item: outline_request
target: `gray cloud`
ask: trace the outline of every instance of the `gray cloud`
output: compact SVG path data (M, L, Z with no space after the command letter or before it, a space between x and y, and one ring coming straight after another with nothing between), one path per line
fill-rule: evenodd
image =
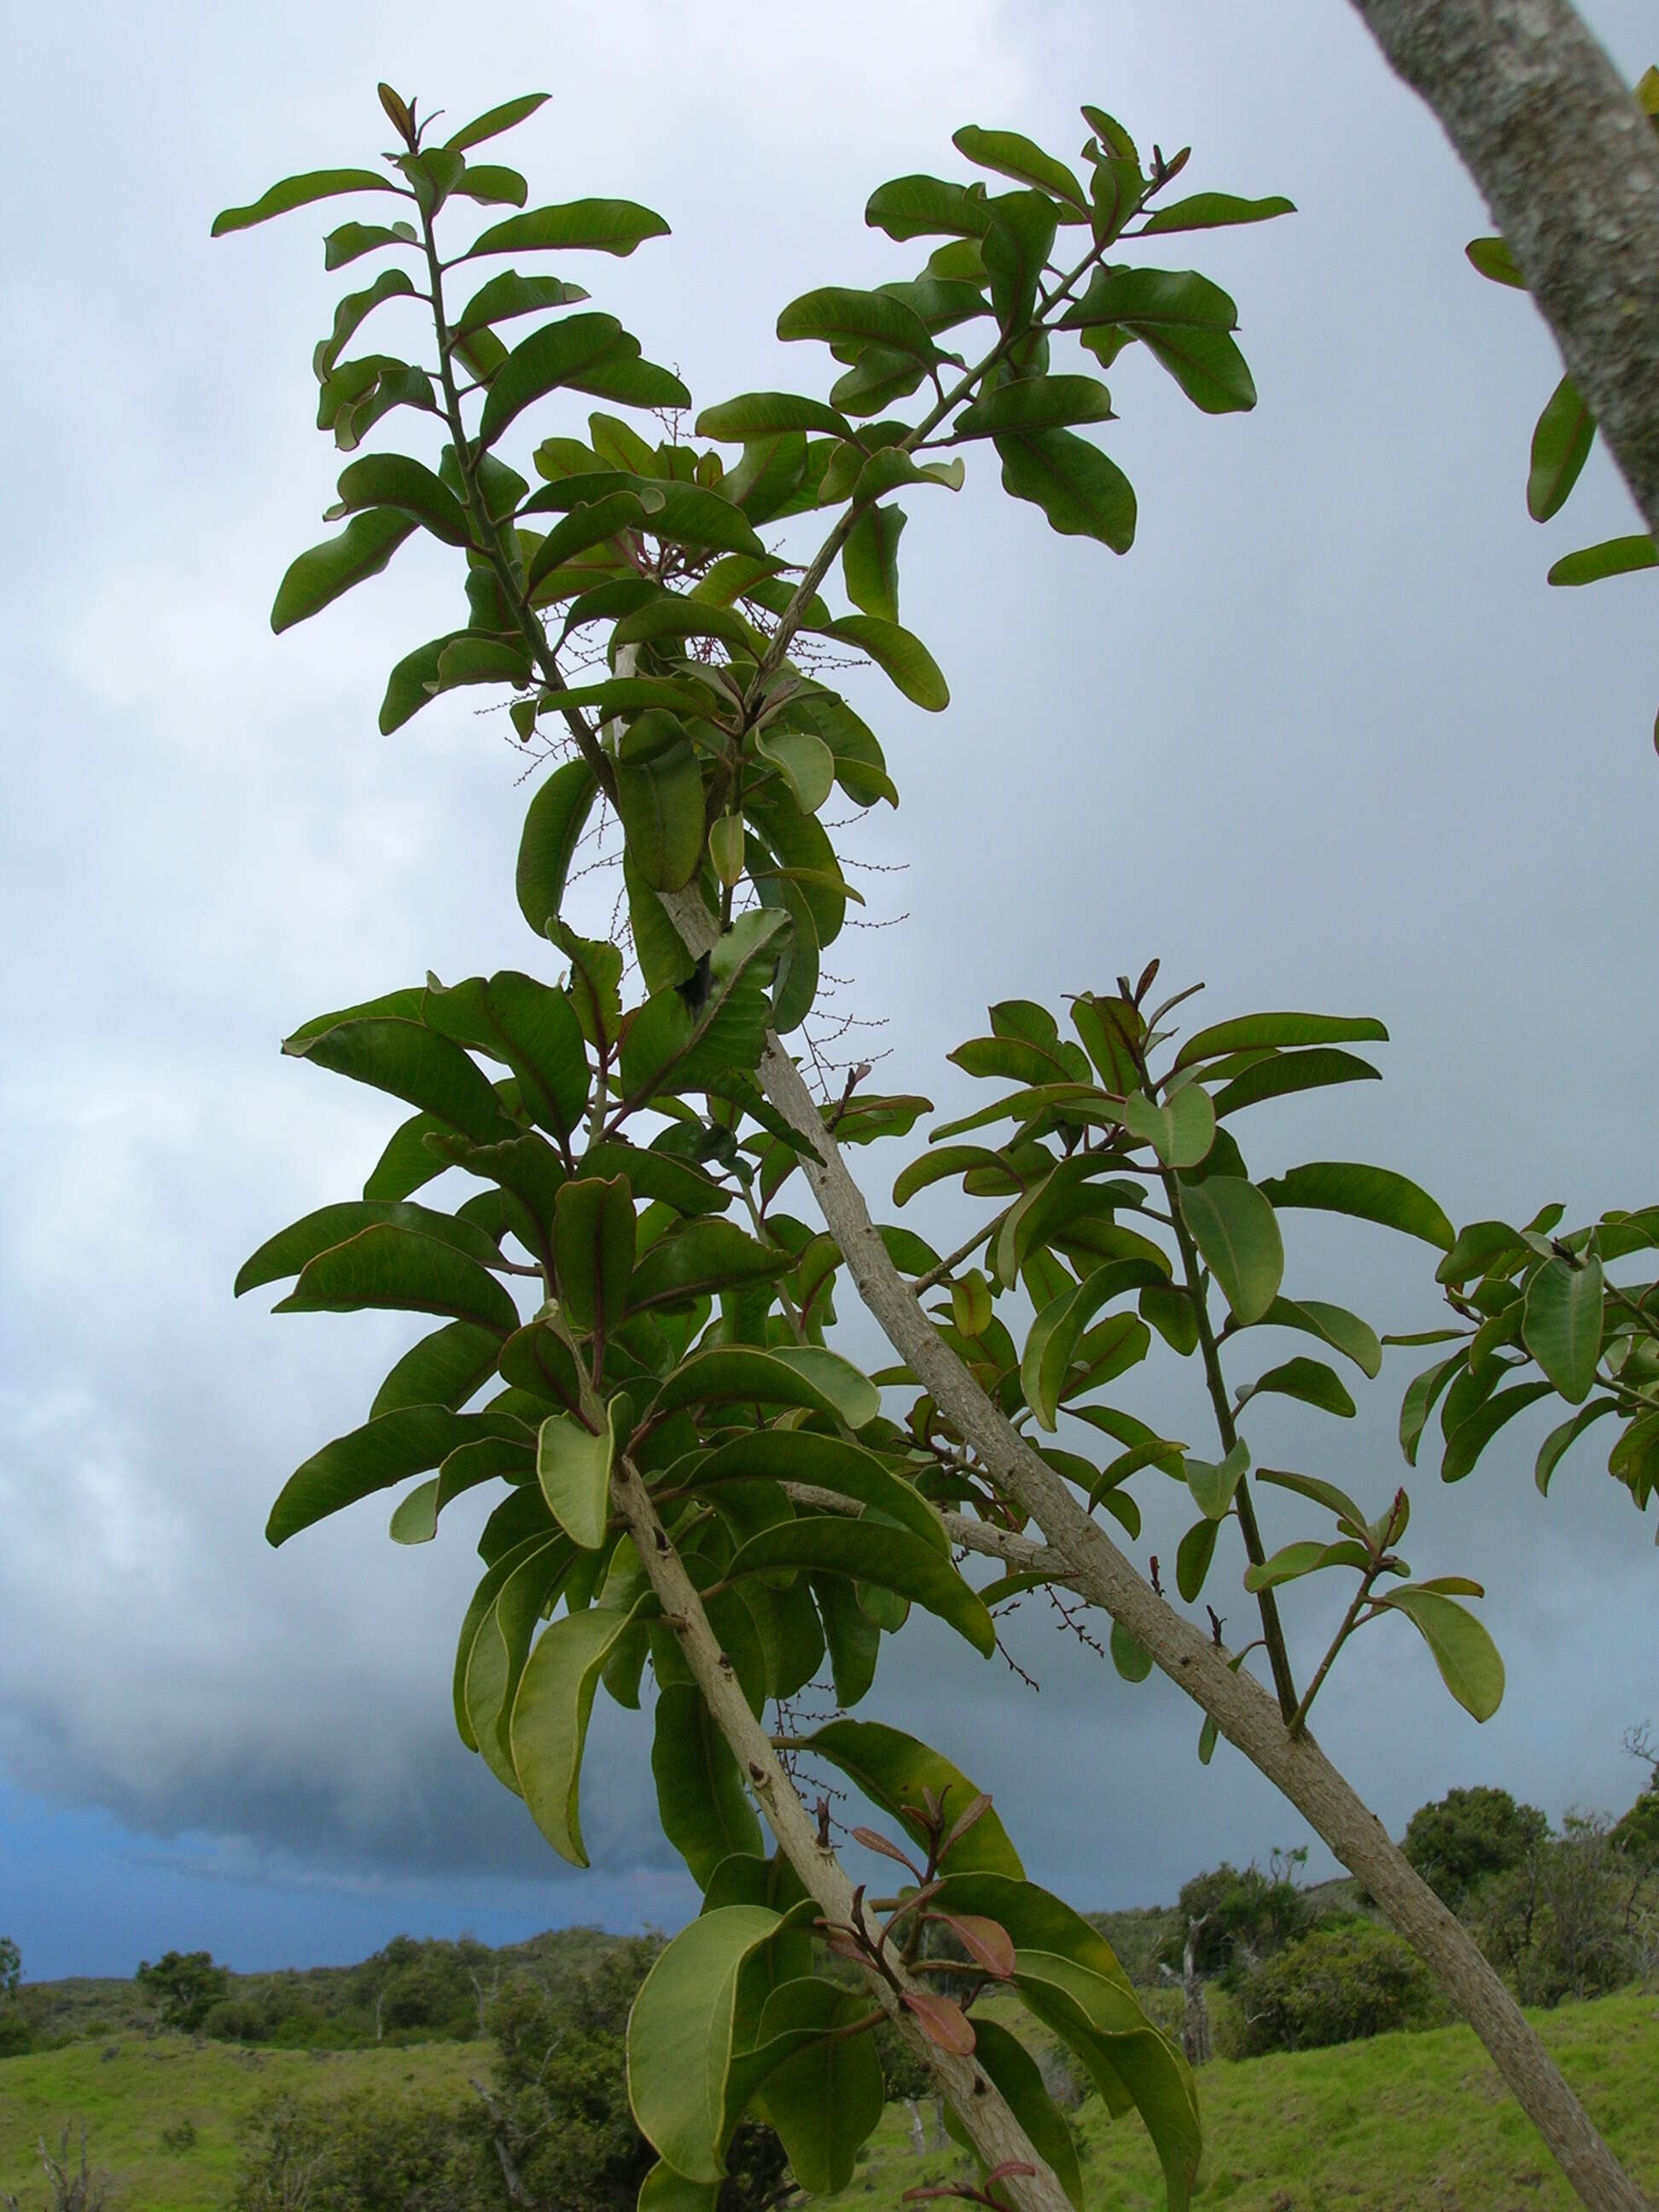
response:
M285 1879L545 1881L562 1871L452 1735L447 1670L473 1567L463 1540L400 1553L370 1507L271 1554L259 1532L276 1486L319 1439L355 1422L401 1334L377 1322L276 1322L228 1297L236 1262L274 1226L360 1180L388 1127L376 1103L276 1058L276 1039L308 1013L402 981L526 957L509 866L523 793L495 723L445 702L388 744L372 732L383 667L447 618L447 566L414 550L342 612L275 641L264 615L283 563L318 534L329 459L307 423L306 355L331 303L309 218L210 246L208 216L275 176L374 143L377 73L471 112L532 78L570 87L521 141L538 191L625 190L665 207L677 236L598 275L594 289L706 397L816 373L771 337L777 306L807 282L904 274L903 257L860 226L865 193L887 174L950 162L949 130L972 116L1068 145L1078 99L1102 99L1167 148L1192 139L1196 183L1294 196L1295 222L1190 243L1239 299L1262 403L1249 419L1197 417L1147 360L1119 365L1114 447L1140 492L1139 543L1121 563L1004 501L982 461L962 498L914 501L904 605L951 676L957 704L929 720L860 674L906 802L854 833L877 919L913 918L851 941L854 1002L886 1018L884 1079L955 1106L970 1089L941 1059L1006 994L1057 1001L1157 952L1218 1011L1279 1002L1380 1012L1394 1030L1385 1084L1263 1114L1255 1164L1334 1152L1416 1174L1459 1216L1638 1200L1654 1076L1651 718L1659 672L1642 585L1554 595L1542 571L1565 546L1630 526L1623 491L1599 462L1561 524L1534 531L1520 501L1529 426L1559 369L1524 301L1479 283L1460 251L1486 217L1429 118L1389 79L1348 13L1302 1L1262 19L1032 5L844 7L830 54L806 15L722 0L713 16L626 0L600 15L506 8L487 54L448 10L265 10L256 38L234 14L66 9L32 22L15 161L35 201L11 238L0 326L17 383L3 433L11 499L0 690L10 757L0 905L9 951L0 1124L0 1755L14 1784ZM1452 1780L1491 1774L1552 1807L1620 1795L1619 1728L1659 1705L1648 1637L1653 1555L1588 1452L1538 1501L1522 1438L1456 1492L1419 1476L1413 1557L1485 1574L1512 1683L1504 1712L1480 1735L1449 1705L1403 1626L1334 1679L1322 1731L1392 1822ZM894 1653L877 1698L1011 1798L1034 1867L1089 1903L1150 1897L1212 1856L1301 1840L1284 1808L1235 1760L1196 1767L1194 1716L1158 1683L1130 1692L1028 1601L1010 1635L1041 1696L929 1628ZM601 1721L586 1785L595 1857L668 1897L639 1722ZM1428 1315L1430 1265L1385 1239L1297 1227L1294 1279L1400 1327ZM1401 1474L1390 1430L1402 1362L1340 1444L1342 1478L1380 1499ZM1634 7L1593 11L1632 72L1648 58ZM1272 1441L1285 1455L1329 1453L1329 1431L1287 1409ZM1187 1382L1158 1370L1148 1400L1196 1442ZM1156 1492L1146 1550L1172 1553L1182 1518ZM1329 1626L1299 1610L1300 1650Z

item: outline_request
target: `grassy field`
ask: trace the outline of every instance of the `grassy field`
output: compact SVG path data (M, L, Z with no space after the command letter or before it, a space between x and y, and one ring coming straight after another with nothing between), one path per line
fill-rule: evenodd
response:
M164 2034L151 2038L126 2034L0 2062L0 2198L15 2194L23 2212L34 2212L46 2199L35 2142L42 2135L54 2151L64 2124L85 2121L90 2163L116 2178L122 2212L221 2212L230 2202L237 2161L236 2124L266 2094L283 2087L376 2087L452 2098L468 2095L467 2075L479 2072L488 2047L453 2042L321 2054L249 2050ZM162 2133L189 2121L196 2139L187 2150L169 2149Z
M1468 2030L1451 2028L1316 2051L1212 2065L1200 2076L1207 2147L1197 2203L1249 2212L1561 2212L1574 2201ZM93 2163L118 2178L125 2212L222 2212L232 2191L237 2121L265 2094L285 2086L372 2086L459 2097L485 2055L478 2045L438 2044L317 2056L124 2035L0 2063L0 2194L15 2193L25 2212L45 2203L34 2142L70 2119L86 2121ZM1598 2124L1648 2190L1659 2191L1659 1998L1628 1994L1534 2016ZM1158 2212L1164 2199L1154 2158L1135 2121L1112 2125L1094 2100L1079 2115L1091 2212ZM902 2109L890 2108L850 2190L835 2202L842 2212L896 2212L905 2190L966 2172L956 2150L912 2155ZM161 2136L187 2119L197 2132L191 2149L170 2152Z

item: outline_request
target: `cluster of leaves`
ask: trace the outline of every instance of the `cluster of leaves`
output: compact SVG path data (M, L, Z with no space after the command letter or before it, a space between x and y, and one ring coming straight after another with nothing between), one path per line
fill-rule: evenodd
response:
M1135 984L1072 1000L1070 1038L1050 1012L1024 1000L991 1008L990 1031L951 1055L968 1073L1013 1085L991 1103L933 1130L930 1152L900 1175L896 1200L950 1178L970 1198L1006 1201L980 1235L988 1265L957 1273L937 1317L942 1332L1002 1411L1059 1473L1138 1536L1142 1517L1128 1484L1148 1468L1184 1483L1198 1511L1176 1555L1177 1595L1195 1604L1206 1587L1223 1525L1237 1521L1249 1561L1245 1582L1268 1606L1279 1586L1331 1568L1358 1571L1360 1588L1337 1642L1382 1613L1404 1614L1426 1639L1449 1689L1478 1718L1487 1718L1502 1697L1503 1666L1486 1630L1458 1600L1480 1590L1462 1577L1414 1581L1394 1548L1405 1532L1410 1504L1401 1492L1376 1521L1334 1483L1282 1470L1258 1468L1259 1480L1310 1501L1335 1519L1334 1538L1299 1540L1267 1556L1259 1541L1250 1492L1251 1449L1241 1430L1253 1401L1284 1395L1340 1419L1356 1411L1348 1387L1328 1360L1295 1352L1226 1395L1220 1353L1232 1340L1264 1328L1310 1340L1375 1377L1382 1345L1371 1326L1345 1306L1285 1295L1279 1211L1306 1207L1370 1220L1447 1249L1452 1225L1426 1192L1392 1170L1326 1160L1252 1181L1232 1125L1243 1109L1297 1091L1376 1078L1377 1070L1350 1047L1387 1039L1376 1020L1292 1012L1239 1016L1180 1041L1164 1022L1187 993L1148 1007L1156 962ZM1148 1355L1155 1333L1177 1353L1201 1362L1223 1452L1203 1460L1100 1395ZM934 1491L994 1520L1000 1509L941 1409L924 1396L910 1413L911 1437L937 1461ZM1104 1467L1055 1442L1062 1413L1107 1437L1117 1448ZM1140 1680L1152 1667L1146 1651L1118 1627L1111 1648L1121 1673ZM1022 1291L1036 1312L1020 1345L995 1307ZM1013 1132L994 1147L979 1133L1004 1123ZM1212 1286L1224 1304L1218 1323L1209 1309ZM1206 1723L1200 1755L1208 1759L1215 1731Z
M1547 523L1560 510L1577 483L1594 444L1596 427L1592 413L1571 374L1564 376L1539 416L1533 436L1526 495L1528 514L1535 522ZM1648 532L1638 532L1598 542L1559 557L1551 567L1547 580L1554 586L1577 586L1659 565L1659 550ZM1488 235L1471 241L1466 250L1474 268L1493 283L1523 290L1528 287L1505 240ZM1650 67L1635 86L1635 99L1659 131L1659 67ZM1655 747L1659 750L1659 719L1655 718Z
M162 2026L186 2033L199 2030L212 2007L228 1994L230 1978L228 1970L215 1962L207 1950L184 1954L171 1949L155 1961L142 1961L135 1977L139 1986L155 2006Z
M1097 378L1049 373L1051 343L1070 332L1098 367L1140 342L1208 413L1253 404L1231 299L1203 277L1114 259L1122 240L1264 218L1289 205L1208 195L1151 210L1187 156L1146 164L1113 118L1086 109L1088 180L1017 134L966 129L957 150L1015 190L909 176L876 192L868 219L896 240L945 239L917 277L866 292L822 287L784 309L779 337L824 344L842 373L827 401L769 391L704 411L694 447L678 430L690 395L578 286L509 265L552 250L627 252L667 226L634 202L586 199L509 215L445 258L436 219L462 201L526 207L526 180L471 154L543 104L530 95L434 143L410 104L380 88L399 143L386 167L294 177L214 225L222 233L344 193L398 197L398 220L333 230L326 264L386 257L376 282L342 301L315 356L321 426L345 453L331 539L290 566L271 616L283 630L374 574L419 530L465 557L466 624L404 656L387 683L384 730L459 684L502 688L520 738L550 727L572 750L531 805L518 864L520 905L563 980L514 971L402 990L307 1024L285 1048L412 1108L355 1200L308 1214L252 1255L237 1289L293 1279L283 1310L415 1311L439 1325L395 1364L360 1426L322 1448L286 1485L268 1525L273 1542L404 1480L392 1535L422 1542L465 1492L499 1484L454 1670L457 1727L562 1854L584 1864L579 1777L594 1695L637 1708L647 1666L656 1683L653 1765L663 1828L705 1892L704 1914L664 1952L635 2008L629 2065L635 2105L660 2154L641 2201L713 2203L742 2114L763 2112L806 2187L841 2187L881 2101L872 2010L816 1969L826 1928L783 1858L767 1858L748 1783L700 1691L614 1498L616 1480L642 1483L750 1710L789 1701L827 1663L843 1709L871 1688L881 1644L919 1603L989 1654L991 1615L952 1562L927 1449L883 1414L875 1385L824 1343L842 1255L778 1204L802 1148L754 1080L766 1038L804 1020L851 893L819 813L836 786L858 806L895 798L874 733L790 652L798 636L866 656L924 708L949 696L927 648L897 623L898 489L960 486L963 462L928 454L990 438L1009 487L1060 529L1126 550L1134 532L1133 492L1081 427L1114 416ZM1115 2109L1139 2106L1182 2203L1198 2155L1191 2085L1096 1932L1026 1881L1006 1832L956 1770L896 1730L842 1717L797 1747L844 1774L930 1851L914 1925L967 1929L1037 2018L1066 2037ZM1077 2156L1022 2044L950 1998L905 1988L910 2017L943 2050L972 2051L1074 2190ZM621 822L629 928L646 996L624 1005L625 947L579 937L562 914L574 854L597 804ZM533 446L536 489L501 450L532 404L569 392L669 417L659 441L609 412ZM433 349L426 360L345 351L367 318L400 301L425 307ZM836 1113L842 1142L906 1131L927 1102L859 1097ZM359 449L392 416L434 428L436 461ZM788 562L757 534L811 512L828 535L810 562ZM449 1210L415 1197L453 1168L479 1187ZM455 269L506 258L459 309L445 289ZM889 1249L913 1270L939 1265L922 1239L891 1230ZM988 349L972 365L940 340L979 321ZM836 559L854 613L836 616L818 593ZM894 1978L886 1949L860 1959L870 1979Z
M1226 1861L1183 1883L1177 1899L1177 1920L1158 1952L1159 1963L1174 1972L1183 1967L1188 1942L1192 1942L1194 1969L1205 1978L1215 1977L1232 1988L1254 1965L1280 1950L1307 1931L1316 1916L1312 1904L1277 1856L1272 1870L1266 1872L1254 1863L1241 1870Z
M1536 1455L1535 1480L1543 1493L1566 1450L1595 1422L1613 1414L1618 1430L1607 1467L1643 1511L1659 1486L1659 1281L1616 1285L1607 1272L1616 1262L1659 1249L1659 1207L1609 1211L1590 1225L1562 1234L1563 1206L1552 1203L1521 1229L1493 1219L1474 1222L1462 1230L1436 1271L1458 1323L1402 1341L1455 1346L1415 1378L1406 1395L1399 1423L1402 1449L1413 1464L1430 1416L1439 1405L1443 1480L1451 1483L1468 1475L1490 1443L1516 1415L1553 1394L1577 1409L1547 1435Z
M1249 2052L1319 2047L1439 2024L1446 2011L1423 1964L1401 1936L1357 1914L1321 1925L1255 1966L1240 1985L1245 2049Z
M1410 1820L1400 1847L1409 1862L1450 1910L1460 1911L1480 1883L1525 1863L1548 1834L1548 1818L1540 1808L1516 1802L1508 1790L1485 1785L1454 1789L1441 1799L1420 1807Z

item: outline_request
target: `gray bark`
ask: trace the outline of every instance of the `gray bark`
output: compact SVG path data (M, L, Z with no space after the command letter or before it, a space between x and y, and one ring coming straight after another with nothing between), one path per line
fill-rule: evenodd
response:
M1393 68L1431 106L1483 194L1651 532L1659 538L1659 138L1607 55L1565 0L1352 0Z

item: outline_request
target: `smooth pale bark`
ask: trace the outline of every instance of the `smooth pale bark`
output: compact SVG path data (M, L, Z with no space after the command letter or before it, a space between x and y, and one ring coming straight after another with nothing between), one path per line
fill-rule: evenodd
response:
M1352 0L1395 72L1429 104L1482 192L1651 532L1659 538L1659 137L1606 52L1565 0Z

